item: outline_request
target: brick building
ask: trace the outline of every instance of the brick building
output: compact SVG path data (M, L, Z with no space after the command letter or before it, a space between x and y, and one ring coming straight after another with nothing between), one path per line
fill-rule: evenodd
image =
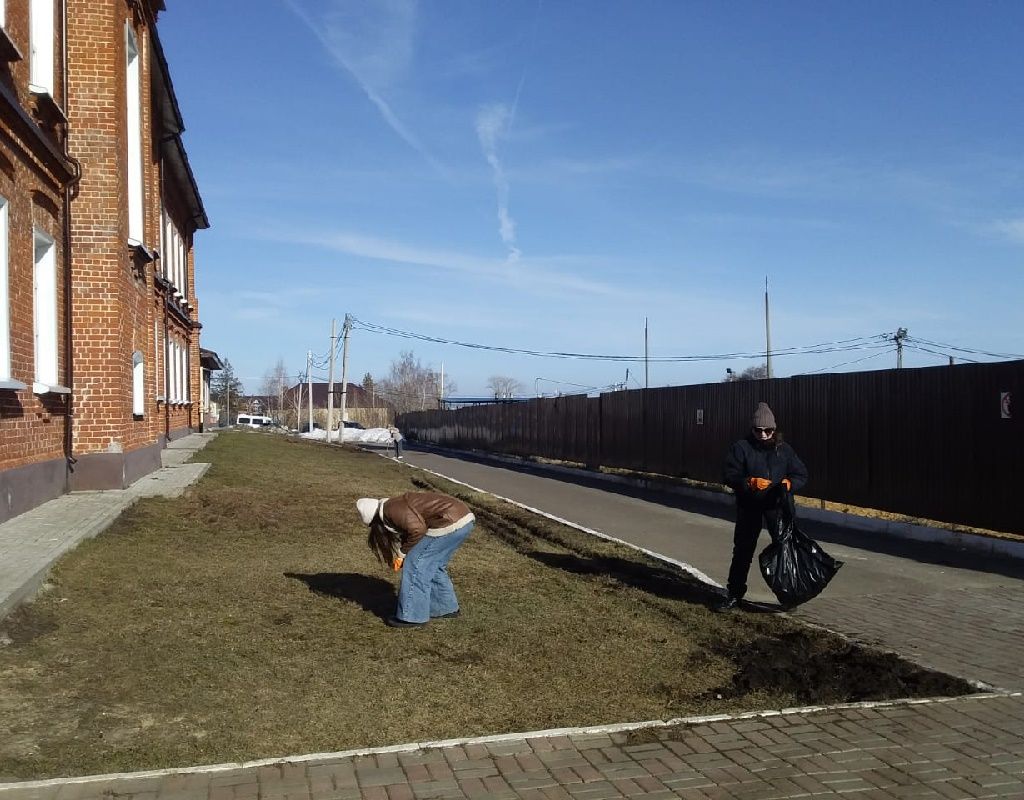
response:
M202 426L198 306L194 289L193 234L209 225L181 138L184 126L155 24L164 0L0 0L0 280L0 521L72 489L122 488L160 465L160 451L168 440Z

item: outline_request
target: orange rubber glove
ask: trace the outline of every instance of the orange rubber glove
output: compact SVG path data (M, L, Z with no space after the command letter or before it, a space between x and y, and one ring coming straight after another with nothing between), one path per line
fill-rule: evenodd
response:
M398 556L394 558L392 565L394 571L396 572L401 570L403 566L404 562L404 556Z
M762 491L768 489L771 485L771 481L765 478L751 477L747 479L748 487L754 491Z
M788 478L784 478L781 482L782 485L788 493L792 491L792 483Z

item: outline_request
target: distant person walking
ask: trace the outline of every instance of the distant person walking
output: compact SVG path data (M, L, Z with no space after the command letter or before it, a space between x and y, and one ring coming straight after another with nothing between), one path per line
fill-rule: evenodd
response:
M392 425L387 428L388 429L395 452L395 458L398 460L403 460L403 446L404 438L398 428Z
M402 572L396 613L385 620L391 627L421 627L432 619L458 617L460 610L454 587L448 572L448 563L474 526L475 518L467 505L458 499L440 493L423 492L405 494L392 498L361 498L355 504L362 520L369 527L368 546L382 563Z
M770 533L774 530L781 500L787 499L784 495L803 488L808 478L807 469L790 445L783 441L771 409L762 401L752 415L750 434L733 444L726 459L723 474L725 483L733 489L736 499L736 519L733 551L727 586L727 597L718 607L719 612L736 608L747 592L747 578L762 527L765 523Z

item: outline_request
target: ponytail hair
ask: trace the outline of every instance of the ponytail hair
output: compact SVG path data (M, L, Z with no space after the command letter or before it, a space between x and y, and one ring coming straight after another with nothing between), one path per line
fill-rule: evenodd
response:
M389 566L393 563L399 551L397 534L387 529L378 514L370 523L367 541L368 547L382 564Z

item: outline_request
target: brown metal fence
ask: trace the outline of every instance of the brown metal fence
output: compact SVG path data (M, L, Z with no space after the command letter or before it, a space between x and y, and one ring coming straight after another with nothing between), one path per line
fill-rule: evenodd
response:
M410 439L453 447L544 458L719 482L723 458L731 442L745 434L752 409L763 399L773 408L782 432L808 466L812 478L803 493L811 497L929 519L1024 534L1024 405L1006 418L1003 394L1024 399L1024 361L809 376L614 392L592 398L573 396L403 414L397 424Z

